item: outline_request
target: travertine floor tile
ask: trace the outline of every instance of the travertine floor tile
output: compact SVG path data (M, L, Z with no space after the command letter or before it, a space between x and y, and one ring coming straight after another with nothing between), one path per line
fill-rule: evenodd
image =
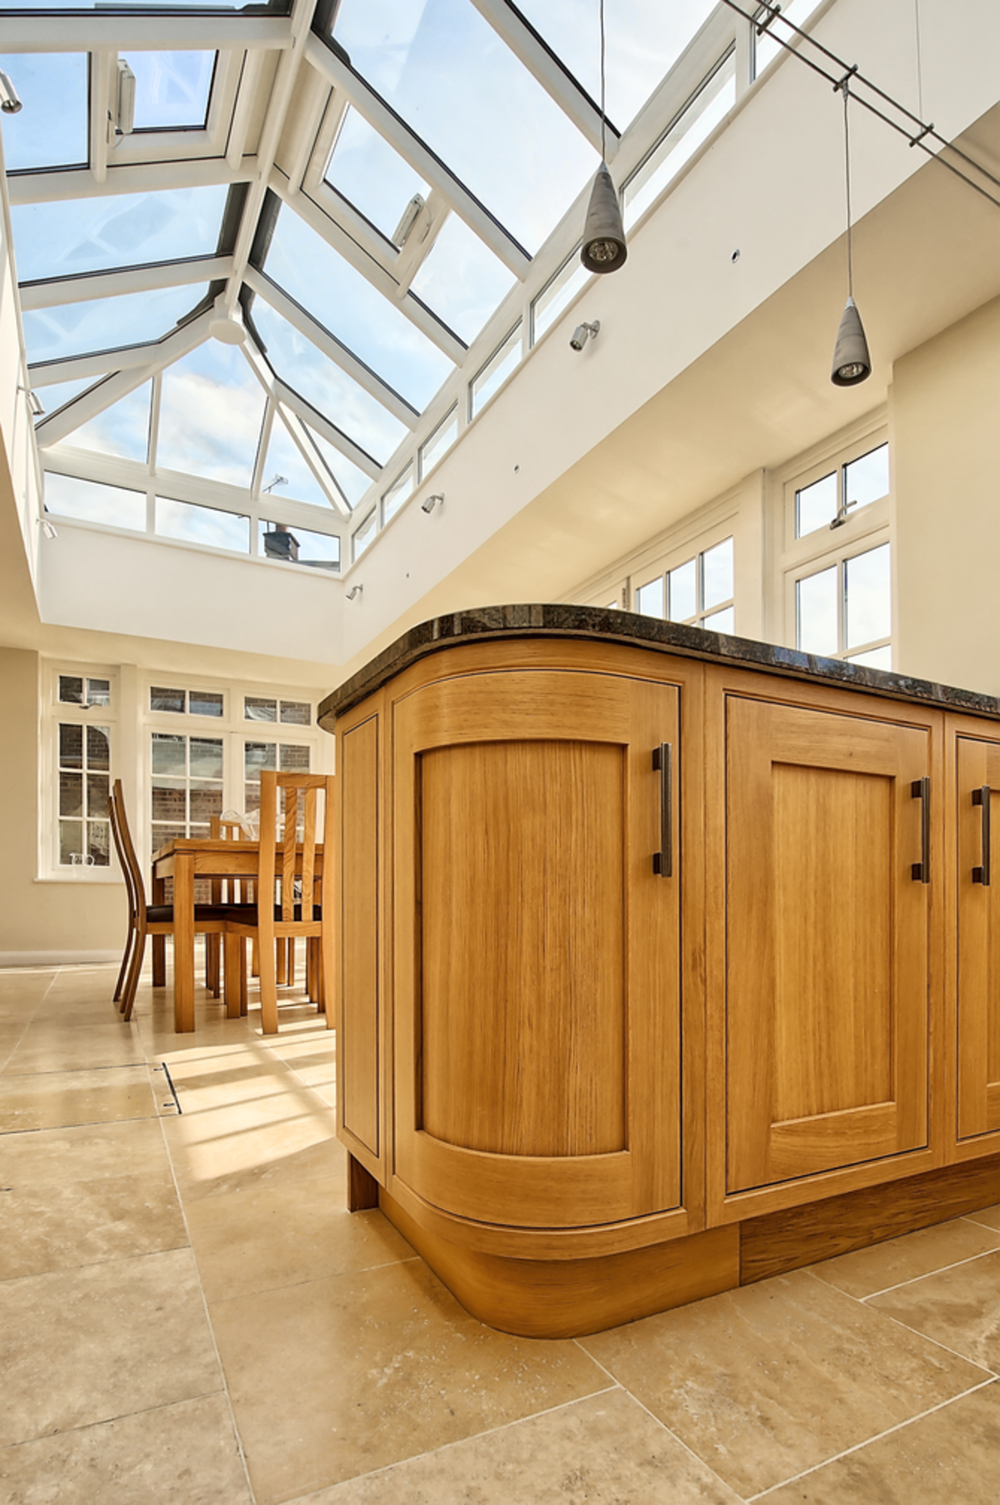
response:
M138 1505L252 1505L226 1399L219 1393L0 1449L0 1496L7 1505Z
M11 1076L6 1072L0 1080L0 1132L20 1131L68 1125L115 1121L155 1116L156 1109L145 1064L120 1067Z
M346 1177L346 1152L336 1139L333 1113L313 1098L314 1108L304 1112L299 1104L277 1104L272 1121L263 1120L242 1105L163 1120L163 1124L183 1201L252 1187L268 1182L337 1176Z
M1000 1251L979 1257L951 1270L946 1270L871 1298L866 1304L979 1364L1000 1374Z
M77 1180L119 1176L124 1173L157 1177L169 1171L169 1160L158 1123L151 1119L62 1127L6 1135L0 1145L0 1161L3 1167L4 1184L16 1184L35 1188L48 1183L74 1184Z
M4 1067L23 1036L25 1027L19 1023L5 1023L0 1018L0 1072Z
M960 1399L800 1479L763 1496L768 1505L945 1505L993 1505L1000 1496L1000 1386L996 1383Z
M1000 1228L995 1232L962 1219L955 1220L913 1232L877 1245L840 1256L811 1267L813 1272L823 1280L855 1297L861 1298L917 1278L1000 1246Z
M259 1505L286 1500L607 1388L607 1377L574 1343L521 1340L488 1329L469 1317L419 1259L351 1276L334 1277L211 1305L212 1321Z
M757 1493L969 1388L985 1378L983 1370L885 1321L872 1320L881 1315L803 1271L772 1279L579 1341L581 1345L739 1493Z
M968 1219L978 1224L993 1228L1000 1229L1000 1203L990 1207L968 1214Z
M141 1063L146 1059L141 1042L122 1025L93 1025L68 1029L55 1022L40 1023L36 1021L27 1028L7 1064L6 1075L89 1069Z
M4 1402L0 1410L0 1445L14 1443L220 1391L221 1379L197 1283L193 1254L185 1249L90 1265L70 1271L0 1282L0 1370L4 1375Z
M739 1505L738 1497L623 1391L615 1389L395 1466L387 1471L343 1483L293 1503L297 1505L492 1505L541 1505L557 1501L564 1505Z
M414 1251L378 1211L349 1214L346 1209L346 1182L340 1177L295 1181L201 1199L188 1205L190 1235L207 1300L213 1301L338 1274L356 1272L414 1257Z

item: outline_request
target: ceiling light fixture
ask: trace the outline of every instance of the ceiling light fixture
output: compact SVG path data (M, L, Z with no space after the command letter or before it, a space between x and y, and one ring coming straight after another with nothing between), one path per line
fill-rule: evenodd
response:
M437 493L427 496L421 504L421 509L425 514L429 514L433 512L436 506L443 505L445 498L443 493Z
M576 351L581 351L590 339L596 337L601 327L599 319L591 322L583 322L575 328L569 342L572 349Z
M363 583L360 583L353 586L346 594L348 601L353 601L361 596L364 588Z
M600 43L600 66L601 162L593 183L587 213L580 261L589 272L602 274L618 270L627 259L627 248L620 204L606 161L606 92L604 0L600 0L599 9Z
M8 74L0 70L0 110L8 114L18 113L22 107L22 103Z
M29 409L33 416L38 417L43 416L46 411L41 401L35 392L29 387L19 385L18 390L25 394Z
M834 87L843 94L844 112L845 174L847 232L848 298L839 326L832 363L831 380L837 386L851 386L864 381L871 373L871 360L864 330L853 296L853 279L849 123L850 77L855 70L851 68Z

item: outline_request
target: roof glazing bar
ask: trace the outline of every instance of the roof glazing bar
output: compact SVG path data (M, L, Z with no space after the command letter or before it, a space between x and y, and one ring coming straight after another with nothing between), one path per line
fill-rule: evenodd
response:
M174 51L186 50L285 49L292 47L292 24L288 16L155 11L144 14L122 12L60 12L54 6L55 14L38 13L3 16L3 49L6 53L75 52L106 48L116 51L133 50Z
M193 258L78 275L71 278L56 278L23 283L19 287L22 310L28 311L128 293L157 290L165 287L190 285L228 276L232 269L232 258L224 256Z

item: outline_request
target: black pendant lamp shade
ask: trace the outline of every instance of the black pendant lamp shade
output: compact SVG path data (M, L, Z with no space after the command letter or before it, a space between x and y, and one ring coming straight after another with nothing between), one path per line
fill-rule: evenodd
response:
M838 331L832 365L831 379L834 384L841 386L850 386L865 380L871 373L871 361L864 329L853 297L848 297Z
M594 180L587 213L580 261L588 271L602 274L618 270L627 259L627 247L619 200L607 165L602 161Z

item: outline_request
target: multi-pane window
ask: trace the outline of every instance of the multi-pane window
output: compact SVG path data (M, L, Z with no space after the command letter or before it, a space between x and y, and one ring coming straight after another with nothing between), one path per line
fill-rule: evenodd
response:
M244 715L246 720L258 722L278 723L290 725L309 726L313 717L310 703L265 697L253 696L244 696Z
M105 725L59 721L58 726L58 862L61 867L106 867L110 866L109 793L110 767L110 728ZM60 699L64 678L60 675ZM86 703L108 704L106 700Z
M187 714L203 716L222 717L224 713L224 695L219 692L153 686L150 690L149 708L151 712L165 712L173 714Z
M85 707L110 705L110 679L60 674L58 678L58 699L61 704L77 705Z
M839 560L796 581L796 644L803 651L829 657L839 657L876 668L891 669L891 624L890 545L886 542Z
M177 837L209 837L211 817L221 815L223 808L224 742L222 737L203 737L152 731L151 736L151 800L150 809L151 831L151 849L155 851L166 842Z
M729 537L647 581L636 589L634 608L638 613L705 628L717 632L732 633L734 629L734 569L733 538Z
M249 813L260 809L260 775L262 770L289 772L309 772L311 768L311 748L307 745L247 740L244 745L244 810Z
M889 448L886 442L854 459L831 467L828 473L795 491L795 538L801 538L821 528L838 528L848 520L851 508L866 506L886 496L889 491Z

